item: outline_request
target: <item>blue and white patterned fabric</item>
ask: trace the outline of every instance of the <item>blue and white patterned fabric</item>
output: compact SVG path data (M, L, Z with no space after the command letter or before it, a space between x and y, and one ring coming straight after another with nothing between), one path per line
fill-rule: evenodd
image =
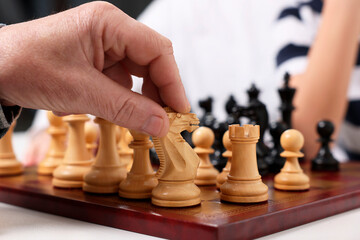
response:
M276 23L276 40L275 42L277 51L276 58L276 63L278 71L278 79L286 72L293 74L298 74L304 72L307 64L307 54L316 36L321 18L321 13L323 5L323 0L312 0L310 1L297 1L292 6L288 6L282 9L278 16ZM348 94L349 105L348 106L346 117L341 127L340 133L337 141L338 145L345 149L349 159L355 160L360 160L360 53L358 55L351 78Z

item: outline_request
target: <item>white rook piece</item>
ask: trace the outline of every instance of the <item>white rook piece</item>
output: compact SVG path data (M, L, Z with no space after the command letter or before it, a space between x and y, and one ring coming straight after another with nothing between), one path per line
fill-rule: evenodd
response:
M232 163L230 172L226 181L220 188L221 194L221 200L240 203L252 203L266 201L268 200L268 188L262 181L258 171L256 155L256 143L258 142L260 131L259 125L246 125L242 126L238 125L229 125L229 135L232 146Z

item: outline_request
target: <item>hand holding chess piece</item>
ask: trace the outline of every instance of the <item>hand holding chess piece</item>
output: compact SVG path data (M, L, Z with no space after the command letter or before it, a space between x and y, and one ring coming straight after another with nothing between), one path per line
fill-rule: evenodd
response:
M317 155L312 161L312 170L317 171L338 171L339 169L339 164L338 160L336 160L331 152L329 144L332 142L331 135L333 134L334 130L334 126L332 122L328 121L320 121L317 126L317 131L320 136L319 142L321 143L321 147Z
M275 189L292 191L302 190L306 190L310 188L310 183L309 176L305 175L299 164L298 158L305 156L300 151L304 144L304 138L302 134L298 131L294 129L289 129L282 134L280 139L281 145L284 150L281 154L281 156L286 158L286 161L280 173L275 176L274 181L274 185Z
M211 148L215 137L213 132L210 128L206 127L200 127L194 131L192 135L192 141L195 146L194 150L200 158L200 162L195 180L195 184L199 186L200 185L216 185L216 179L219 173L214 167L210 161L209 153L210 154L214 153L214 149Z
M180 133L185 130L191 132L198 128L199 121L195 114L191 113L182 114L176 112L168 107L164 108L168 115L170 126L169 133L163 138L153 137L154 145L160 161L160 166L157 173L159 184L152 190L152 202L154 205L166 207L184 207L196 205L200 203L200 190L194 183L200 159L190 146L182 137Z

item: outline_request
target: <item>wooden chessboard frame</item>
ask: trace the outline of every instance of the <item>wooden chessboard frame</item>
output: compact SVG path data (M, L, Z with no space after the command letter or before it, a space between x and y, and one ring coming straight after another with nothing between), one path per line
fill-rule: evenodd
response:
M236 204L220 202L219 193L215 187L201 187L202 192L201 196L202 201L200 206L185 208L163 208L152 205L149 200L128 200L120 198L116 195L97 195L85 193L78 189L73 190L53 188L51 184L51 178L37 175L34 168L27 168L24 174L19 176L5 177L0 178L0 201L22 207L71 218L159 237L177 239L252 239L284 230L340 213L360 207L360 163L346 163L341 165L341 172L318 173L309 171L309 166L304 166L305 171L309 174L312 184L310 191L290 192L273 190L273 175L262 179L269 187L269 202L254 204Z

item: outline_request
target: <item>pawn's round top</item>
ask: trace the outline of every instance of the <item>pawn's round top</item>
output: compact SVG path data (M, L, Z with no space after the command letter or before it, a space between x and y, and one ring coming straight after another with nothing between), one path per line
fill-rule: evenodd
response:
M281 153L282 158L283 157L301 157L304 155L300 151L304 144L304 138L302 134L298 130L292 129L288 129L281 135L280 142L282 147L285 151Z
M85 139L86 143L94 143L96 141L98 133L97 127L92 123L91 122L87 122L86 124L85 122Z
M193 132L192 137L193 144L197 147L203 148L207 148L205 149L211 148L211 147L214 142L215 136L213 132L210 128L206 127L202 126L204 127L200 127Z
M323 138L328 138L329 140L334 131L334 126L332 122L330 121L324 120L319 122L318 121L317 127L317 131L319 135Z
M48 111L47 113L47 117L51 126L60 127L65 124L64 123L63 121L62 118L63 117L59 117L54 114L53 113L52 111Z
M222 142L223 140L223 144L226 149L226 150L231 151L232 151L232 146L229 136L229 130L228 130L224 133L223 137Z

